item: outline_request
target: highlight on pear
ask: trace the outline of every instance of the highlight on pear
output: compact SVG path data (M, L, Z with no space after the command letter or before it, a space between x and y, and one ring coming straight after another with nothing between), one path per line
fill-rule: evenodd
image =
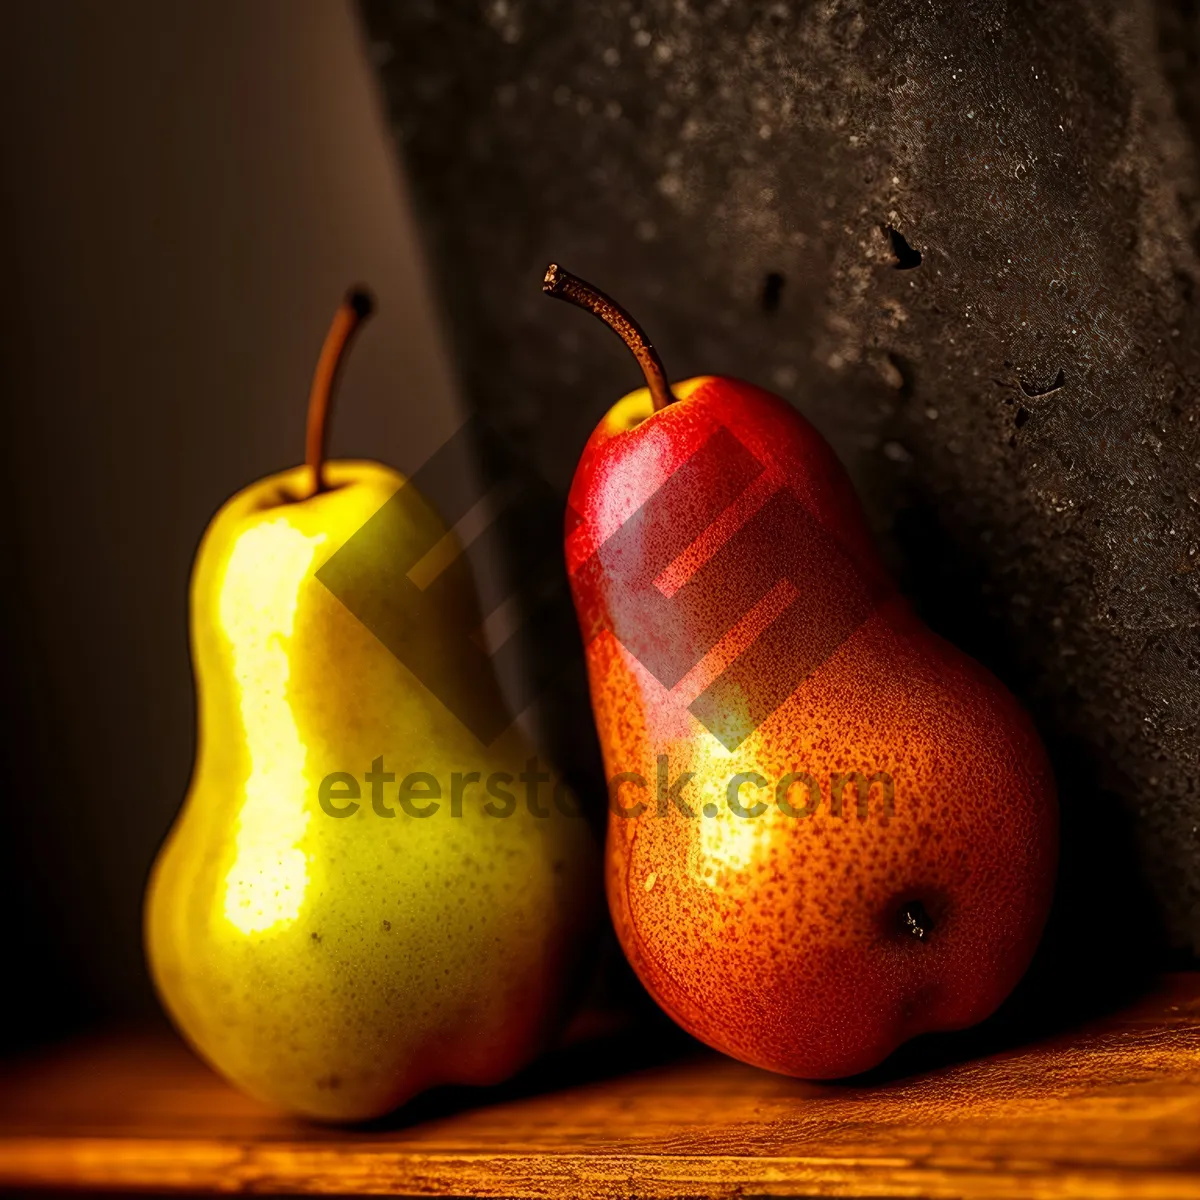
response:
M616 401L583 448L569 494L565 552L586 655L592 707L609 781L658 781L657 804L610 806L605 879L611 915L626 956L650 994L684 1029L730 1056L786 1074L811 1078L843 1077L872 1068L914 1035L971 1026L993 1013L1021 978L1038 943L1053 894L1057 854L1057 794L1047 756L1028 717L997 679L922 623L885 573L847 473L818 431L780 397L738 380L705 375L672 384L644 330L611 297L552 263L543 290L600 317L626 344L643 373L644 386ZM841 781L855 781L858 812L867 811L868 782L887 778L883 820L845 820ZM727 803L732 779L740 796L757 797L753 821ZM787 779L785 802L802 820L760 798Z
M475 790L463 796L454 822L422 820L419 785L385 823L363 808L327 818L322 783L349 763L379 766L368 788L425 771L439 778L519 775L534 756L521 731L500 713L503 699L493 675L451 657L438 664L442 679L484 704L490 727L484 739L393 651L399 637L422 647L464 647L482 618L461 546L425 498L395 471L376 462L326 459L328 416L345 352L373 305L365 290L353 289L339 308L319 358L309 399L305 463L253 483L222 506L202 538L191 582L191 643L198 704L197 755L186 799L153 867L145 902L145 950L157 993L177 1027L203 1058L247 1092L282 1108L327 1121L351 1121L380 1116L436 1084L497 1084L554 1042L573 999L580 960L587 953L599 878L588 824L553 807L538 818L520 808L510 820L494 821ZM449 547L445 568L423 588L400 586L407 567L434 545ZM566 796L563 782L546 766L544 778Z

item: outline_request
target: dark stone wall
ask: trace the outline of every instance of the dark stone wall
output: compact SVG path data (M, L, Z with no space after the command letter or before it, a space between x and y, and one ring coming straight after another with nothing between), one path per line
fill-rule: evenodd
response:
M363 0L369 39L425 228L469 400L563 495L585 437L611 402L639 383L636 368L607 333L539 293L544 264L554 258L622 299L655 338L673 378L706 372L740 376L784 394L828 436L853 476L894 573L931 625L991 666L1031 708L1056 761L1064 807L1064 857L1053 945L1094 961L1182 960L1200 951L1200 328L1196 303L1200 110L1197 18L1192 3L987 0L774 2L619 0L567 5L549 0ZM595 752L579 735L562 751L580 774ZM576 680L563 707L583 704Z

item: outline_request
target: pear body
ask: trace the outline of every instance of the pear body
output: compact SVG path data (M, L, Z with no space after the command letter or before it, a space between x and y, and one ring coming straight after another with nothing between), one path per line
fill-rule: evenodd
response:
M611 790L606 875L610 909L625 953L651 994L683 1027L715 1048L749 1063L802 1078L833 1078L868 1070L917 1033L966 1027L990 1015L1020 979L1036 947L1051 902L1057 850L1057 810L1052 773L1031 722L999 681L920 622L886 577L845 471L821 436L783 400L748 384L705 376L674 387L677 402L654 414L644 390L621 401L593 433L573 481L566 549L587 655L592 700Z
M526 1063L555 1032L575 955L587 930L594 855L587 826L542 783L534 816L516 779L532 755L515 727L484 747L328 589L315 574L400 489L405 480L377 463L327 463L330 490L303 500L308 478L302 468L271 477L235 496L214 519L199 549L191 591L192 643L198 702L198 753L187 798L153 868L145 909L146 946L153 978L167 1011L201 1056L245 1090L278 1106L325 1120L355 1120L379 1116L436 1083L496 1083ZM444 594L431 619L471 624L475 596L465 584ZM444 531L435 515L409 487L412 536L428 546ZM367 776L377 759L394 780L380 783L379 812ZM391 587L391 564L381 561L362 589ZM507 779L512 805L485 790L493 775ZM409 813L400 803L399 789L410 775ZM424 640L435 630L413 627L411 637ZM451 797L456 775L464 780L457 803Z

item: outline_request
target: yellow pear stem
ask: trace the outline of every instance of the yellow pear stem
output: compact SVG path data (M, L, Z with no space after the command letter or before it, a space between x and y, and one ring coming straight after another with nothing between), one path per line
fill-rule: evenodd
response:
M620 336L641 367L652 399L653 411L660 411L676 400L670 388L661 359L642 329L627 311L593 285L552 263L548 266L543 283L543 291L552 296L572 303L594 314Z
M324 342L313 376L308 404L306 434L306 463L312 479L312 495L328 490L324 472L330 408L339 373L354 335L361 324L374 310L374 299L365 288L355 287L349 291L336 312Z

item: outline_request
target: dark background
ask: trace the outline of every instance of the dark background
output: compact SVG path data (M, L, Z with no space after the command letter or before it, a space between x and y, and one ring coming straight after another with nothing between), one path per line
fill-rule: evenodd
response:
M1200 316L1196 301L1200 236L1200 11L1191 0L606 0L567 7L552 0L360 0L373 40L391 47L378 61L470 400L564 492L582 443L607 404L640 382L632 362L591 318L545 301L536 282L554 259L620 298L645 325L675 379L701 373L738 375L782 393L825 433L850 471L892 571L929 624L995 670L1032 712L1054 759L1062 800L1063 850L1056 910L1026 997L1031 1009L1058 1008L1065 1019L1164 964L1194 964L1200 947ZM571 764L583 749L562 729L559 758Z
M143 1018L156 1011L140 961L140 904L147 868L186 788L194 733L184 605L191 554L210 515L238 487L300 458L307 380L332 309L350 281L371 283L381 305L347 369L331 447L414 470L460 423L456 391L548 484L537 522L546 555L557 554L557 511L585 437L610 403L639 381L612 337L538 292L544 264L554 257L624 299L658 341L672 376L729 372L780 391L821 428L852 472L892 570L931 624L990 665L1030 707L1054 755L1064 799L1064 859L1055 921L1030 988L1070 1012L1162 965L1192 963L1200 943L1200 340L1196 303L1200 95L1197 16L1183 1L917 4L609 0L571 7L545 0L364 0L361 14L336 0L82 2L6 7L0 17L0 383L10 424L3 442L7 782L0 859L6 964L0 1039L10 1044L96 1018ZM556 660L553 740L576 782L599 777L576 656L567 632L543 652ZM424 247L419 255L399 165L405 161Z

